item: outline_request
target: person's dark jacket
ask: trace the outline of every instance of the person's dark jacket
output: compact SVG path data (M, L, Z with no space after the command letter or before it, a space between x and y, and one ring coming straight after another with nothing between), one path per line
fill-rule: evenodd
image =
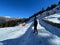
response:
M37 25L37 20L35 18L34 23L34 27L38 26Z

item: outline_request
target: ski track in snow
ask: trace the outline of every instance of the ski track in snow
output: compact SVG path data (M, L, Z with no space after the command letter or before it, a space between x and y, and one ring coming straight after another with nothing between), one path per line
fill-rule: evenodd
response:
M45 25L45 23L41 19L38 19L38 27L37 28L38 28L38 34L36 35L33 34L33 31L34 29L33 28L35 28L33 27L33 23L30 22L30 23L27 23L27 25L23 27L22 27L22 25L20 25L16 27L13 27L13 28L1 28L0 30L2 31L0 31L0 45L60 45L60 37L55 34L53 34L53 33L48 31L49 30L48 28L50 27L47 27L47 25L46 25L46 28L43 27L43 26L41 26L43 24ZM54 28L51 29L53 31ZM13 29L13 28L15 28ZM8 30L8 29L10 29ZM47 28L47 29L46 28ZM24 30L23 29L24 29ZM47 29L48 29L48 30ZM2 32L2 33L1 33ZM56 33L56 32L55 33Z

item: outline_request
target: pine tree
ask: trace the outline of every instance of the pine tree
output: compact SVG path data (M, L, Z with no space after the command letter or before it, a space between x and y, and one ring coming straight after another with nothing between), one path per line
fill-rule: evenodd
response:
M59 6L60 4L60 0L58 4Z

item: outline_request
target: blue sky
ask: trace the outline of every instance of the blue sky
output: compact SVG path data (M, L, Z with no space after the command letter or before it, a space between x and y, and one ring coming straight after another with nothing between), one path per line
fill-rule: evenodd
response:
M28 17L34 14L35 13L39 12L39 11L43 8L41 7L46 8L52 4L57 4L59 0L0 0L0 16L5 16L18 17Z

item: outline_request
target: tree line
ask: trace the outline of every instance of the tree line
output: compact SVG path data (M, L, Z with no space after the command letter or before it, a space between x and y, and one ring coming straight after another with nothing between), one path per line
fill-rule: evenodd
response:
M11 27L16 26L27 21L29 19L26 18L22 18L24 19L19 19L7 21L3 23L0 23L0 28L7 27Z
M45 9L43 7L42 10L37 13L36 13L29 17L29 19L30 19L38 15L38 14L42 15L41 14L46 11L48 12L48 11L53 9L59 5L60 5L60 1L59 0L58 4L53 4ZM59 8L56 9L59 10ZM48 15L50 14L48 13L47 13ZM56 13L55 11L54 13Z

